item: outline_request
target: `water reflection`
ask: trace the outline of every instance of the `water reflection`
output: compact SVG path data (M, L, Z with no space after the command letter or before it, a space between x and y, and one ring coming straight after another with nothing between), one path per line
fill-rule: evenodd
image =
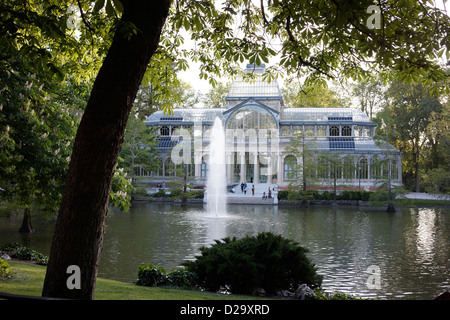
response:
M292 207L252 206L230 205L226 215L215 217L208 215L201 204L184 209L177 205L165 203L145 203L137 206L127 213L114 210L108 215L105 237L98 276L130 282L136 282L138 265L151 263L163 267L169 271L179 267L183 261L194 259L201 246L207 246L224 237L240 237L265 231L271 231L297 241L310 250L309 255L318 268L318 272L324 276L323 287L328 292L340 291L363 297L374 297L382 299L431 299L450 286L450 212L449 208L401 208L394 214L367 208L359 210L355 207L321 208L313 207L306 209ZM21 217L0 217L0 243L24 241L38 251L48 254L54 222L46 224L36 218L33 223L38 232L25 239L17 231L21 223ZM369 266L377 266L380 271L380 288L368 288Z
M417 227L416 231L417 237L417 242L416 242L418 253L418 263L428 263L433 261L435 236L435 228L436 230L435 222L436 216L432 209L425 209L417 213Z
M364 297L375 297L383 299L430 299L445 289L450 283L449 261L450 243L448 236L450 230L448 209L441 208L427 209L402 209L393 214L368 208L362 211L355 208L312 208L306 209L265 206L230 206L227 214L219 217L208 215L201 205L185 209L172 205L154 203L139 206L129 213L114 212L109 219L104 251L99 275L134 282L138 265L151 263L162 266L169 270L179 267L183 261L193 259L201 246L211 245L217 239L228 237L239 237L264 231L270 231L295 240L310 250L309 255L318 268L318 272L324 276L323 287L330 292L338 291ZM369 266L376 266L380 271L380 287L375 289L367 286ZM113 265L118 268L123 269L112 276L110 270ZM120 258L123 251L128 251L126 261ZM128 220L136 220L132 225Z

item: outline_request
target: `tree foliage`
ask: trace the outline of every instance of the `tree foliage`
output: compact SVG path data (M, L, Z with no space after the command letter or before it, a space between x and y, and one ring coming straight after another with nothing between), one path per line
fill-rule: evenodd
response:
M157 156L156 143L157 132L153 129L147 128L143 121L134 116L129 119L125 133L124 140L120 154L119 166L125 170L125 172L129 174L132 179L134 179L136 168L141 167L149 172L157 168L159 163Z
M367 9L374 1L316 0L307 2L275 0L257 3L249 0L231 0L220 4L212 1L188 0L171 1L115 0L57 0L12 0L0 2L0 68L14 78L17 74L12 67L17 58L44 73L25 71L21 77L36 74L40 81L54 77L61 82L65 76L76 82L96 79L77 131L51 254L44 289L44 295L92 298L109 194L129 113L141 81L155 89L163 110L171 112L175 90L180 84L175 71L188 69L188 59L200 64L200 75L214 85L220 76L239 73L241 62L259 63L276 60L263 76L269 80L279 76L304 78L304 87L323 86L326 80L347 78L358 81L377 74L384 81L395 78L409 82L417 81L426 87L436 82L449 93L448 77L435 59L449 54L449 16L426 0L382 0L377 2L381 21L379 29L369 27ZM63 275L69 263L83 267L81 292L68 292ZM20 86L30 85L30 81L23 79L5 90L18 95L17 105L3 105L4 110L26 109L27 105L20 102ZM16 147L4 122L1 128L2 147L10 151ZM36 109L38 99L30 99L29 111ZM194 42L193 48L183 47L185 37ZM30 171L31 183L38 183L35 172ZM27 125L33 126L33 113L28 119ZM28 150L36 158L37 147Z
M289 82L282 88L282 92L285 103L288 107L320 108L342 108L350 106L348 102L338 96L336 92L327 87L322 87L312 88L307 91L301 90L301 84L297 82Z
M361 109L361 111L368 115L370 119L373 119L377 112L381 110L385 103L385 90L382 83L378 79L373 81L363 81L356 84L352 87L352 94L357 100Z
M420 84L409 84L402 82L393 82L387 91L387 95L390 100L382 112L379 113L379 117L385 122L384 126L380 126L377 130L386 136L386 130L389 129L389 135L390 143L403 153L402 161L403 163L403 180L406 187L420 193L420 184L422 172L426 170L425 152L428 150L433 151L435 140L431 134L429 127L432 123L433 116L442 112L442 105L436 95L431 94L429 89ZM437 167L436 163L431 167Z
M76 115L80 110L75 99L63 100L60 97L68 83L57 83L32 66L30 61L17 59L16 61L9 60L9 68L0 68L0 77L2 85L0 100L0 137L1 154L0 183L5 190L1 195L5 199L18 201L20 205L28 206L37 205L49 209L55 209L59 204L64 184L65 176L70 159L73 141L78 121Z

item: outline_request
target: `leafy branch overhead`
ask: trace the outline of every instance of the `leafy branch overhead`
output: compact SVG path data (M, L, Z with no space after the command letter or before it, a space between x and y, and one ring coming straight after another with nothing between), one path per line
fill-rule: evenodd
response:
M163 101L173 100L176 95L173 89L180 84L176 76L177 70L188 70L190 61L200 64L200 78L207 79L214 86L222 75L236 75L240 73L242 63L270 64L265 77L269 80L280 76L303 79L305 87L323 85L329 79L342 80L349 79L360 81L376 75L383 80L421 81L425 85L437 82L444 88L444 92L449 92L448 77L437 61L450 58L450 23L448 13L435 7L433 1L423 0L383 0L376 3L379 8L380 28L370 28L367 23L371 15L366 9L375 3L371 0L352 2L343 0L302 2L296 1L268 1L232 0L224 2L197 0L175 0L172 4L161 38L158 49L153 56L143 80L144 84L151 84L159 93L157 97L165 111L170 112L171 106ZM141 31L132 22L121 18L127 0L78 0L74 1L54 0L43 3L33 0L22 6L17 0L1 4L2 18L1 29L5 35L0 43L1 53L7 53L16 50L26 51L40 66L61 77L68 74L78 78L93 79L111 43L113 33L118 30L130 39ZM66 22L71 17L77 20L76 28L70 29Z
M208 80L215 87L218 78L226 74L234 76L240 73L242 63L271 64L264 76L269 80L282 76L303 79L305 87L324 86L329 79L344 81L348 79L360 81L378 77L386 82L395 79L403 81L419 81L426 85L438 82L446 93L450 92L447 75L437 61L450 58L450 21L447 12L435 7L433 2L425 0L378 1L380 28L369 28L368 21L371 15L367 9L375 3L370 0L352 2L341 0L326 1L316 0L307 3L296 1L265 1L233 0L222 3L207 1L178 0L173 2L161 38L158 50L153 56L144 79L144 84L151 83L159 93L158 98L164 110L170 112L170 103L163 103L176 95L172 89L180 84L176 76L178 70L188 70L190 60L200 65L200 78ZM103 13L110 19L117 21L123 11L120 0L96 0L90 16ZM123 30L129 37L140 31L130 22ZM89 31L91 23L83 18ZM120 20L123 25L127 22Z
M425 84L439 82L448 91L448 77L437 61L441 58L450 58L449 41L450 20L446 12L434 7L432 1L378 1L380 28L370 28L367 23L370 16L366 9L375 3L369 0L354 2L340 0L328 1L318 0L306 2L292 1L260 1L236 0L214 5L209 1L180 1L174 2L163 37L161 51L174 58L172 63L185 65L185 58L200 63L201 77L210 79L213 85L215 78L225 73L236 74L240 72L239 64L245 62L260 64L271 62L266 75L269 79L280 76L304 78L307 86L315 86L331 79L350 79L359 81L376 75L385 81L395 79L410 81L421 81ZM184 39L190 36L195 48L188 50L183 47Z

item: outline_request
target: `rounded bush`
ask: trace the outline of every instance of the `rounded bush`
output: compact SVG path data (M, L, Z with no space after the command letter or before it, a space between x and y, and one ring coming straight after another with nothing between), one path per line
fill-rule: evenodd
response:
M263 288L268 294L274 294L280 290L295 290L299 285L304 283L313 288L321 285L322 277L317 274L315 266L305 254L309 251L302 247L296 242L268 232L264 232L254 236L247 236L241 239L232 238L225 238L221 240L216 240L215 244L210 247L201 247L201 256L197 256L195 261L185 262L187 269L196 275L199 286L207 290L214 291L226 289L234 293L251 294L255 288Z

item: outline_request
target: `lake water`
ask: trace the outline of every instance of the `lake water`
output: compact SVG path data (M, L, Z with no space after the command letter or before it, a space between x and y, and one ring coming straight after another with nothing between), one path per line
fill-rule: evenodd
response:
M179 267L184 260L194 259L201 246L207 246L224 237L241 237L267 231L279 234L296 241L309 250L309 256L318 268L318 273L324 276L322 287L328 292L342 292L361 297L385 299L432 299L450 286L450 208L398 208L395 214L372 208L344 207L312 207L308 209L295 207L229 205L227 214L217 216L208 214L202 205L193 205L186 209L172 203L140 203L127 214L114 209L108 214L105 238L99 272L100 277L129 282L136 282L138 265L153 264L164 267L168 271ZM31 235L24 235L17 232L21 223L21 215L10 217L0 217L0 243L19 242L48 255L54 222L34 217L33 224L37 231Z

